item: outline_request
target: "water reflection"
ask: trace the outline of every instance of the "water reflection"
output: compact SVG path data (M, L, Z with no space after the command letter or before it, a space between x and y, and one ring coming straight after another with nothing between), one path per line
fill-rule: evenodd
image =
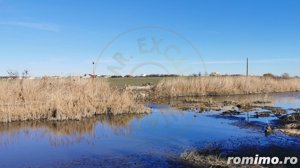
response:
M23 122L1 123L0 126L0 145L7 145L17 143L20 135L26 136L26 138L35 139L45 138L45 137L49 139L51 145L56 146L64 145L75 144L85 141L90 144L95 140L96 134L96 127L98 126L104 128L111 129L108 131L116 134L120 134L125 135L130 133L130 129L129 124L135 119L139 120L145 116L145 114L140 114L136 115L130 114L124 115L101 115L91 118L85 119L78 121L29 121Z

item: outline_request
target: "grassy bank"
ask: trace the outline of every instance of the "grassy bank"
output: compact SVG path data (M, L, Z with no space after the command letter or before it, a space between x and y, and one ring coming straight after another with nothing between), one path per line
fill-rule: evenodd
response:
M147 84L156 85L165 77L129 77L127 78L108 78L108 81L112 87L119 87L119 88L127 86L141 86Z
M300 91L300 78L283 78L261 77L235 77L230 76L226 77L189 77L167 78L161 80L158 84L156 88L156 95L163 97L191 96L214 95L228 95L245 94L266 93L289 92L293 92Z
M90 117L95 115L108 113L113 114L136 113L142 113L150 111L142 105L136 103L134 96L127 92L111 88L108 82L104 79L91 79L69 78L56 79L52 78L34 79L33 80L27 79L0 80L0 122L5 122L31 120L41 119L52 120L65 120L69 119L78 120L85 117Z

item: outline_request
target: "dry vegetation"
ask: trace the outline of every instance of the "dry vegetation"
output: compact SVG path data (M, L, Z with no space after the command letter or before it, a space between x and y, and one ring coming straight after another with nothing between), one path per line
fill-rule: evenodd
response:
M141 104L137 103L139 94L129 90L113 87L104 79L93 79L71 78L45 78L32 80L30 79L16 79L0 80L0 122L5 122L44 119L49 120L68 120L66 119L79 120L82 118L89 117L99 114L105 114L144 113L150 111ZM300 78L252 77L179 77L177 78L165 78L160 81L155 88L153 94L143 94L144 98L151 97L167 97L190 96L217 95L229 95L244 94L300 91Z
M295 92L300 91L300 78L284 78L262 77L187 77L180 77L176 78L165 78L157 85L156 90L156 96L167 97L190 96L217 95L229 95L244 94L267 93L290 92Z
M0 122L5 122L31 120L39 119L54 120L68 120L66 119L78 120L82 118L89 117L99 114L107 114L142 113L149 112L149 110L142 105L136 103L135 98L129 92L110 88L108 82L103 79L91 79L69 78L59 79L47 78L33 80L27 79L22 79L0 80Z
M228 164L227 162L227 158L226 153L222 152L222 149L219 148L221 147L215 144L211 144L206 146L202 149L197 150L187 151L181 154L180 158L185 162L191 165L190 167L213 168L262 168L262 166L258 165L247 165L239 164L241 165Z

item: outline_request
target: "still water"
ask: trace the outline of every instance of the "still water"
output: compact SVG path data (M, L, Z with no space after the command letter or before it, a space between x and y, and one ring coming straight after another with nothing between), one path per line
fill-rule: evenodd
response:
M203 146L210 143L220 143L227 144L229 148L233 148L237 145L244 144L250 144L260 146L272 144L289 147L300 148L300 138L288 136L279 132L266 136L263 129L266 123L271 122L277 118L273 116L261 119L250 118L243 114L230 118L224 117L220 117L219 112L209 112L201 113L182 111L171 107L167 105L157 105L153 104L148 106L152 108L152 113L147 115L98 116L94 118L77 121L52 122L48 121L17 122L8 124L0 124L0 168L21 168L25 167L36 168L59 167L174 167L178 167L182 166L179 159L180 154L186 150ZM300 94L281 94L271 95L274 102L273 106L286 108L299 108L300 102ZM244 126L253 124L251 127Z

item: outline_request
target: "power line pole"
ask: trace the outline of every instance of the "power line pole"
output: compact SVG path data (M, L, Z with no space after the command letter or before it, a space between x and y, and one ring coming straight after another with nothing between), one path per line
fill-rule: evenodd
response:
M93 64L93 74L92 74L94 79L95 75L95 62L91 63Z
M246 76L250 75L249 74L249 62L247 57L246 68Z

